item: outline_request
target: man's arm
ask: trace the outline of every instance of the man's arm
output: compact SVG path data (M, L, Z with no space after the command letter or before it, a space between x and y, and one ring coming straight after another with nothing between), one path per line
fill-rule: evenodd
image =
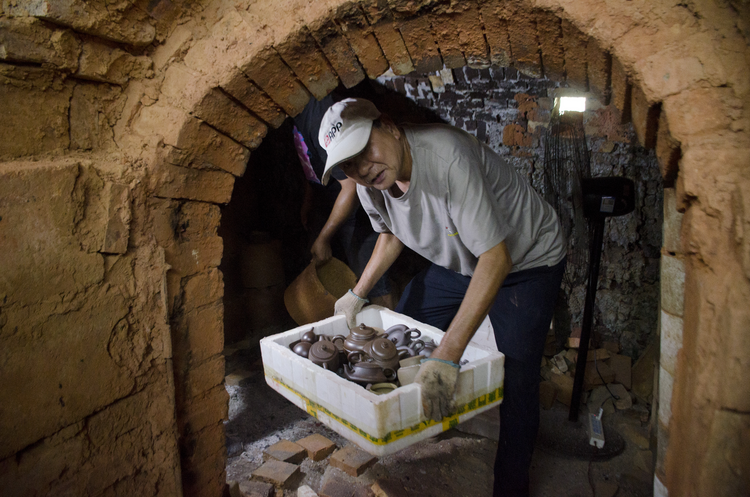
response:
M311 247L311 252L316 263L319 264L326 262L332 257L331 242L332 238L351 214L358 207L358 199L356 191L356 183L351 179L347 178L339 181L341 185L341 191L337 197L332 210L323 228Z
M512 261L505 243L501 243L481 254L466 293L456 315L450 325L438 348L432 353L430 357L458 363L466 347L484 318L485 318L493 304L498 291L512 267Z
M377 240L375 247L369 261L362 274L356 286L352 289L355 294L361 298L365 298L376 283L397 259L404 247L403 243L394 235L390 233L380 233Z

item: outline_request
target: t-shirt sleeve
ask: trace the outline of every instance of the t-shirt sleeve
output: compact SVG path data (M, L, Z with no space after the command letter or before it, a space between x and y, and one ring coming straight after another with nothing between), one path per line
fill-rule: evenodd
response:
M457 158L448 171L448 201L449 213L462 242L472 254L477 257L504 240L510 233L512 228L504 218L494 195L486 181L481 160L471 154L464 154Z

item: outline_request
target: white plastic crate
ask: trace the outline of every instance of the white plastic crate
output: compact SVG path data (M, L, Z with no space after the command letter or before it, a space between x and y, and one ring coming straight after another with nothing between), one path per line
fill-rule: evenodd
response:
M396 389L385 395L377 395L360 386L314 364L290 350L289 345L301 338L302 334L314 328L316 335L349 335L344 316L336 316L262 339L260 343L266 380L269 385L286 398L341 435L372 454L380 456L392 453L444 431L500 403L503 397L504 355L498 351L470 343L461 359L470 361L460 369L456 396L457 414L438 422L426 419L422 411L420 386L414 383ZM444 333L437 329L379 306L368 306L357 317L357 322L385 329L397 324L404 324L419 329L424 337L430 338L439 343Z

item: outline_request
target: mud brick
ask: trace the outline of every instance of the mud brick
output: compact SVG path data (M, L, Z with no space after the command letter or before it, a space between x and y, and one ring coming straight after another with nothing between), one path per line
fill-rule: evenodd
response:
M571 23L563 18L562 23L563 43L565 58L565 65L567 80L571 88L581 91L588 91L587 70L587 37L582 33Z
M511 55L507 24L505 20L500 18L498 11L500 2L496 0L481 4L481 17L486 30L484 32L490 48L490 57L492 65L503 67L508 67L511 62Z
M551 380L558 387L558 391L557 398L559 400L564 404L570 406L571 401L574 379L565 375L552 375Z
M437 71L443 68L443 62L440 56L437 44L433 35L431 25L431 16L427 15L420 15L422 16L405 19L397 19L396 22L415 67L416 71L422 73Z
M632 360L629 356L615 354L610 356L608 363L609 366L615 375L615 382L622 384L626 388L630 390L632 386L632 377L631 362Z
M279 45L275 47L279 55L294 72L307 90L319 100L325 97L338 86L339 80L326 58L317 47L315 40L307 29L301 29Z
M561 26L559 17L548 11L535 11L535 17L540 48L545 77L560 82L564 80L565 71L564 64L564 56Z
M331 456L330 465L338 468L350 475L357 477L377 462L377 458L353 445L348 446L336 452Z
M363 13L357 5L346 4L337 13L341 29L363 67L369 78L374 79L378 77L388 70L389 64Z
M319 434L314 434L297 441L296 443L306 450L309 458L314 461L319 461L324 459L336 449L336 444L327 438Z
M285 63L273 49L267 48L253 58L245 67L241 68L245 74L267 94L290 116L295 116L304 109L310 98L310 94Z
M530 77L537 78L542 77L542 68L539 53L539 46L533 14L528 9L506 3L504 8L500 10L501 16L506 22L514 66L523 74Z
M595 39L589 38L587 45L587 73L590 90L603 106L609 105L610 97L610 86L611 56L601 48Z
M230 77L226 82L222 83L222 89L250 110L261 119L273 128L277 128L284 122L286 115L284 112L274 101L252 82L239 69L234 68Z
M310 487L307 485L303 485L297 489L296 497L319 497L317 493Z
M558 390L558 386L554 382L550 381L544 381L540 383L540 402L543 408L547 410L551 408L553 404L556 399Z
M402 483L398 480L392 479L383 479L375 481L371 488L376 497L408 497L409 495Z
M244 495L244 497L271 497L275 495L274 486L269 483L257 481L243 481L239 483L240 490Z
M635 87L632 89L631 104L631 116L634 128L640 145L648 149L655 148L660 109L655 105L650 105L640 87Z
M631 119L631 112L630 112L632 93L632 88L628 80L627 73L619 60L613 56L611 70L611 101L621 113L621 123L628 123Z
M295 443L288 440L282 440L264 450L264 455L275 460L286 462L293 464L299 464L306 458L306 452L305 448Z
M456 25L456 19L453 13L440 13L434 15L432 24L440 48L440 52L446 68L459 68L466 65L466 60L460 45L459 38L456 31L461 28Z
M170 198L188 199L223 204L229 202L234 184L234 177L230 174L220 171L203 171L166 164L162 164L153 175L154 188L156 196Z
M280 487L284 486L294 479L299 473L301 468L297 465L271 459L266 462L252 473L252 477L257 479Z
M345 37L341 34L337 25L332 19L326 18L325 20L309 26L313 37L318 43L323 52L333 67L341 81L347 88L351 88L363 80L365 76L364 72L352 48Z
M595 360L600 361L605 360L610 358L610 354L608 350L604 348L599 348L601 349L589 350L587 352L587 361L593 361ZM577 360L577 353L574 361L575 363Z
M666 187L674 184L678 173L679 161L681 154L680 142L674 139L670 134L665 112L662 112L659 119L657 132L656 145L656 155Z
M587 363L584 375L584 390L592 390L594 386L611 383L614 381L615 375L609 366L603 362L599 361L591 361Z

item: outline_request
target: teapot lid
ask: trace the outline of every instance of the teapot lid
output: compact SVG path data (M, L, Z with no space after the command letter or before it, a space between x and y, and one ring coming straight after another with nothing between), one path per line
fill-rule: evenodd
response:
M387 360L392 358L399 353L395 345L388 338L378 338L373 340L371 346L371 356L377 360Z
M355 339L358 340L370 339L377 336L377 331L373 328L367 326L361 323L360 325L352 329L350 336Z
M338 349L335 344L329 341L319 341L312 344L308 353L308 357L312 360L316 360L324 362L329 361L338 354Z

